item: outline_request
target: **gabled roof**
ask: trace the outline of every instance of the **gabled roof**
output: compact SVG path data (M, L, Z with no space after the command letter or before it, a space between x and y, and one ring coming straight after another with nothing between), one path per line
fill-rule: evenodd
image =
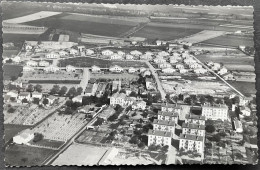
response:
M189 134L180 134L180 139L183 139L197 141L203 141L203 137L202 136L198 136Z
M152 135L166 137L171 137L171 132L163 131L152 130L150 129L148 133L148 135Z
M187 118L185 119L190 119L201 120L205 120L205 116L193 115L190 114L185 116Z
M178 113L174 112L166 112L160 111L159 110L158 115L165 116L178 117Z
M205 130L205 125L200 125L196 124L186 123L185 122L182 124L182 128L186 128L193 129Z
M31 94L28 92L21 92L20 91L19 96L27 96Z
M154 119L153 124L163 125L170 126L175 126L175 122L173 121L162 120Z

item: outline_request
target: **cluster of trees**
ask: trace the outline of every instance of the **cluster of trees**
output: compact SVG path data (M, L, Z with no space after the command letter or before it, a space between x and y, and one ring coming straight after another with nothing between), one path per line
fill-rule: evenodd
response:
M131 137L129 141L130 144L136 144L139 148L143 149L146 145L146 144L148 141L148 137L145 135L135 135Z
M235 96L235 97L230 99L229 97L224 97L224 102L230 109L232 106L232 104L236 104L240 103L240 99L239 96Z
M39 133L35 133L34 135L33 142L35 143L40 141L45 137L43 135Z
M37 91L38 92L42 92L42 86L38 84L34 86L31 84L30 83L27 87L26 91L28 92L32 92Z
M9 113L14 113L15 111L16 110L12 107L11 107L6 111Z
M77 90L75 87L71 87L68 91L68 88L65 86L64 86L60 88L60 86L58 85L54 85L52 89L50 90L50 94L55 95L53 94L58 94L60 96L67 96L71 98L76 97L74 96L80 95L83 91L82 87L78 87Z
M104 120L104 119L98 117L96 121L93 125L95 126L99 126L103 124Z
M99 107L105 104L109 104L110 102L109 97L108 99L109 93L109 91L105 91L105 93L99 98L95 96L84 96L82 100L82 105L85 105L96 104L97 107Z
M147 148L151 151L160 151L166 153L168 151L169 147L168 145L164 145L164 146L152 144L153 145L151 145Z
M184 101L184 103L186 103L190 105L198 103L205 104L207 102L211 104L211 105L215 103L220 103L222 102L221 99L219 99L216 101L215 101L213 96L208 95L204 96L190 95L190 96L185 98ZM179 98L183 98L183 96L179 96Z
M192 150L185 151L182 147L179 151L179 155L182 156L183 155L187 155L192 158L195 157L200 157L201 155L195 150L192 151Z
M117 118L118 120L118 117L124 109L119 105L116 105L115 109L115 113L108 118L109 119L107 120L112 122L116 120Z
M149 106L153 104L151 103L156 103L161 100L161 96L160 93L156 93L158 94L152 96L150 93L148 93L146 102L148 106L149 104Z

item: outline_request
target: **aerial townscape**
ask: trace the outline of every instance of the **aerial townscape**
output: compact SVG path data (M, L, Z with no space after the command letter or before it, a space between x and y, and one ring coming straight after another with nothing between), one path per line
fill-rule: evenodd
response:
M63 4L32 2L3 2L3 54L4 86L3 93L4 103L3 108L5 137L5 166L79 165L100 165L197 164L256 164L258 160L257 133L257 119L256 115L253 28L253 7L189 6L159 5L152 6L146 5L70 4Z

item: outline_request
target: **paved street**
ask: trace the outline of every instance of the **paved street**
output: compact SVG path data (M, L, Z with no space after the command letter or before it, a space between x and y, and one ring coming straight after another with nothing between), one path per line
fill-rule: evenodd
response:
M90 78L90 73L89 68L83 68L83 75L82 79L80 83L80 87L82 87L83 91L82 92L84 95L84 92L88 84L88 82Z
M157 73L155 68L148 62L150 61L145 61L151 71L151 72L153 75L157 84L158 89L161 95L161 99L164 100L165 100L166 94L166 93L163 88L160 80Z

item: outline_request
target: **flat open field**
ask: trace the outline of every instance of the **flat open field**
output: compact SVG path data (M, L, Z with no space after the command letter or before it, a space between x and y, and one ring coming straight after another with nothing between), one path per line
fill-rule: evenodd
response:
M3 34L3 42L5 43L10 42L14 42L12 43L18 44L18 47L22 47L22 43L23 44L25 40L30 41L38 40L38 36L40 35L30 34L5 34L7 33Z
M201 62L205 62L209 61L221 63L231 65L249 65L253 66L254 65L254 61L253 57L249 57L244 54L240 54L236 56L237 55L232 55L230 54L226 55L223 53L218 53L220 54L215 54L201 55L197 55L196 58L198 58Z
M20 52L17 50L3 50L2 56L5 57L9 57L7 58L14 56L12 55L16 55Z
M11 19L5 20L4 21L4 22L9 23L18 24L22 23L36 20L49 17L60 14L60 12L43 11L42 11L35 13L19 17Z
M164 40L172 40L185 37L190 35L195 34L203 30L203 28L195 28L195 29L187 27L185 29L185 25L184 27L174 27L173 25L169 25L154 23L150 23L142 29L135 33L133 36L148 38L148 41L153 41L157 39Z
M149 20L146 18L141 18L139 19L138 17L134 18L130 17L123 17L107 16L89 15L80 14L76 13L72 13L72 14L67 15L63 17L61 17L61 19L66 20L72 20L85 22L85 21L98 23L109 24L121 25L134 26L138 25L141 22L145 22Z
M42 26L54 28L58 29L62 29L75 32L91 34L99 35L116 37L132 28L134 26L127 24L129 25L124 25L125 22L122 22L122 25L118 20L114 25L113 21L106 23L102 23L103 20L107 19L109 22L109 19L100 17L95 18L101 20L101 21L97 22L92 19L94 18L91 18L88 22L88 17L82 16L81 15L79 19L74 19L79 17L77 16L73 16L69 14L61 14L54 16L50 17L29 22L25 23L26 24L34 26ZM84 21L83 18L87 18Z
M98 66L102 68L107 68L111 66L112 65L118 65L122 67L147 67L147 65L145 63L136 61L118 61L104 60L96 58L80 57L76 57L78 58L72 58L68 59L60 60L60 64L59 62L60 67L64 67L68 65L71 65L77 67L90 67L94 65Z
M23 67L18 65L12 65L6 64L4 65L3 66L3 70L4 72L3 77L4 75L4 80L8 80L13 76L18 77L18 76L22 71Z
M19 125L9 124L5 124L4 127L4 133L5 137L4 135L5 144L7 142L20 132L25 129L29 128L32 126Z
M242 82L230 81L228 82L243 94L247 96L251 96L249 95L253 94L255 95L256 94L256 90L255 83L253 82Z
M10 146L6 148L5 153L5 163L6 165L15 166L33 166L40 165L44 162L46 158L55 152L57 152L57 151L49 149L47 149L32 147L24 145L8 145Z
M220 36L226 33L223 31L215 31L209 30L205 30L203 31L202 31L193 35L189 36L185 38L183 38L180 40L192 43L196 43L204 41L210 39Z
M53 163L52 165L76 165L80 166L85 165L97 165L100 160L105 153L106 153L107 149L103 148L85 145L79 144L73 144L66 150L61 154L59 156Z
M222 36L221 36L211 39L204 41L203 42L203 43L210 44L222 45L236 47L240 46L240 45L253 47L254 45L254 43L253 38L244 37L229 35L224 35Z

